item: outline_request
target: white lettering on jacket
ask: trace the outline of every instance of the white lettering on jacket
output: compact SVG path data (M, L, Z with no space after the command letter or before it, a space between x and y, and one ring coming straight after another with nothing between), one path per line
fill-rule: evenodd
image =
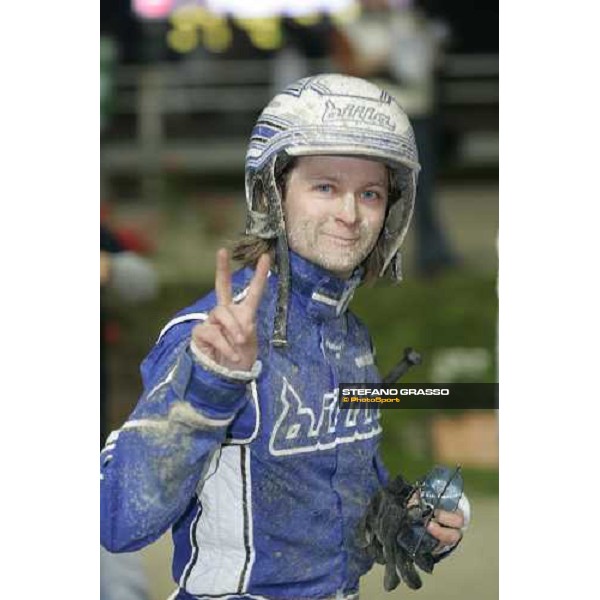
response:
M380 434L382 430L379 422L380 412L378 408L351 409L339 419L340 408L337 399L337 391L324 393L322 400L320 414L316 416L312 408L305 405L297 392L284 376L281 392L277 398L277 418L269 442L269 452L276 457L330 449L340 444L349 443L374 437Z

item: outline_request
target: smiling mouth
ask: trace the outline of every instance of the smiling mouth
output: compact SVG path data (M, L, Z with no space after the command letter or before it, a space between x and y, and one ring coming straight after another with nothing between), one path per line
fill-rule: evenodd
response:
M345 243L353 243L357 242L360 238L359 237L349 238L334 235L325 233L326 236L334 239L340 242Z

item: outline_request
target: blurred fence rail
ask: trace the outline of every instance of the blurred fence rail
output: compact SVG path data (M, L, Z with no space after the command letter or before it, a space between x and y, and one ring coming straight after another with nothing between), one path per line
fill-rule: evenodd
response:
M189 173L193 174L240 172L243 168L246 144L254 122L260 111L277 91L277 61L272 59L255 60L195 59L180 62L137 66L119 66L115 73L115 102L111 121L102 138L102 166L106 174L125 174L154 176L166 172ZM459 139L457 160L473 165L497 166L498 120L498 55L447 55L440 74L439 91L443 129ZM330 61L312 61L308 63L310 73L332 71Z

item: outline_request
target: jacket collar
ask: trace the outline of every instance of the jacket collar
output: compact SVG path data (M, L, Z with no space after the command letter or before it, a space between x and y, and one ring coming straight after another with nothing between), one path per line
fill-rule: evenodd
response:
M291 293L293 297L297 298L305 307L308 314L318 320L328 320L337 318L346 311L356 289L361 283L364 271L363 267L357 267L351 277L346 280L339 278L323 268L307 260L290 250Z

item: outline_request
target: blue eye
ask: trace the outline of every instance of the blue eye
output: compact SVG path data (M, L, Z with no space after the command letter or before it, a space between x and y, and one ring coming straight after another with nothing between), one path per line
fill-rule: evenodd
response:
M323 183L325 184L319 184L315 186L315 188L318 192L327 194L332 192L334 187L330 184Z
M367 201L375 201L381 198L381 196L378 192L371 190L367 190L362 193L362 198Z

